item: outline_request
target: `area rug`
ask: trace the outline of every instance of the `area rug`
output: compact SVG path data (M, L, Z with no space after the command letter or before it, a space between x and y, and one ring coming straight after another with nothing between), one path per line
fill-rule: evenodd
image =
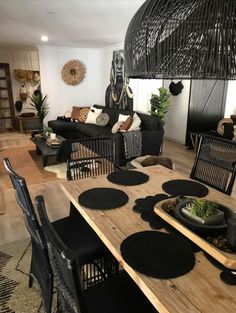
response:
M56 174L49 172L45 171L43 167L42 160L42 156L37 154L32 145L30 146L25 146L17 148L11 148L5 149L0 152L0 176L3 181L4 187L11 188L12 186L11 182L5 169L2 162L3 158L9 158L13 168L17 173L25 178L28 185L43 183L54 180L58 180Z
M28 274L30 266L31 252L30 239L23 240L14 242L1 246L0 247L0 313L27 313L25 312L34 313L38 312L42 313L44 312L40 296L40 292L35 281L32 288L28 288Z
M43 169L46 171L51 172L56 174L57 178L63 179L67 179L66 175L67 169L67 163L63 162L63 163L52 165L47 166Z

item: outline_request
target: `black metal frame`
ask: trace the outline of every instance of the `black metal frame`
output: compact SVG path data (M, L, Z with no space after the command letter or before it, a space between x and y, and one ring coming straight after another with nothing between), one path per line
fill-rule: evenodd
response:
M102 137L98 138L90 138L70 141L71 146L69 150L70 152L67 161L67 179L72 180L107 174L115 170L115 143L113 139L108 137Z
M5 167L10 177L13 186L15 190L16 199L19 205L22 210L26 227L31 237L32 251L31 261L28 286L32 288L33 282L33 278L36 280L40 288L45 311L45 313L51 313L51 309L53 293L53 276L51 271L45 239L42 233L29 193L25 180L25 179L14 172L11 166L9 159L5 158L3 161Z
M83 241L89 249L80 253L81 261L81 274L83 289L85 290L91 287L102 283L119 272L119 264L92 229L71 203L70 208L70 215L66 217L53 222L52 224L59 236L60 235L62 240L67 242L73 240L76 251L80 249L81 240L76 240L75 236L80 235ZM14 188L16 192L16 199L23 212L25 224L31 236L32 253L29 282L29 287L32 287L34 277L36 279L40 288L46 313L51 313L51 306L53 294L53 277L48 256L45 239L32 203L25 179L14 172L8 159L4 159L4 165L11 179Z
M231 195L236 175L236 142L222 138L214 136L208 135L201 135L197 152L190 176L190 178L197 180L206 184L226 194Z

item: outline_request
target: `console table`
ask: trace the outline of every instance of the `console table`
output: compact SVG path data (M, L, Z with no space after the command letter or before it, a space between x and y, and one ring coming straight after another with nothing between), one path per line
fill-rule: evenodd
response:
M48 160L48 158L52 156L56 156L58 151L59 151L59 147L51 147L45 142L47 141L36 137L31 137L30 139L35 145L37 154L42 155L43 157L43 167L47 166ZM66 139L61 136L57 135L57 139L61 142Z
M24 127L25 123L30 122L36 122L37 126L39 126L40 121L38 116L33 116L27 117L17 116L18 122L19 120L19 124L20 132L23 133L24 131ZM33 129L37 129L40 127L36 127Z

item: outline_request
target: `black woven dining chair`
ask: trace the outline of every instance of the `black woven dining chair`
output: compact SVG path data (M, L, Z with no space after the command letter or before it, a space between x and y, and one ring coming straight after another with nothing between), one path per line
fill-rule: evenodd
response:
M36 203L46 240L47 244L49 257L54 276L55 277L57 297L57 313L129 313L133 312L138 313L151 313L157 312L140 290L124 271L119 273L120 274L106 281L101 285L98 285L84 291L81 287L80 267L77 254L66 246L56 232L49 220L47 214L43 198L42 196L36 196Z
M78 251L78 258L81 269L81 277L83 285L83 289L86 289L93 285L102 283L106 279L118 273L118 264L97 235L80 214L71 214L68 216L53 222L52 224L55 230L66 245L75 251ZM29 275L29 288L33 283L33 278L35 278L40 288L46 313L51 313L51 306L53 287L53 279L44 238L34 209L25 179L17 174L12 168L9 159L5 158L3 162L12 182L14 188L17 201L22 210L26 227L28 230L31 238L32 250L31 265ZM75 208L70 211L74 212Z
M231 195L234 184L236 173L236 142L222 138L214 136L208 135L201 135L197 152L190 176L190 178L197 180L206 184L226 194Z
M116 170L115 161L115 143L113 139L108 137L101 137L99 138L90 138L75 140L68 140L63 142L57 157L60 161L62 159L67 161L67 179L72 180L108 174Z
M32 287L33 283L33 278L36 280L40 288L45 312L50 313L51 309L53 290L53 278L48 256L46 244L45 239L39 224L29 193L26 183L24 178L15 173L11 166L9 159L5 158L3 161L5 167L10 177L13 186L15 190L16 199L19 205L22 210L25 224L31 238L32 254L31 258L31 262L29 274L29 287Z

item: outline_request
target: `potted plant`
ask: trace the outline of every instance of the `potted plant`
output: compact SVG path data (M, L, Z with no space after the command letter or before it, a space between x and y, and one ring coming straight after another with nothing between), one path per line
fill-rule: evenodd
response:
M151 115L158 116L163 123L164 123L164 119L165 115L168 111L170 106L170 96L171 96L167 89L163 87L159 87L161 88L158 88L159 92L159 95L157 94L152 93L150 101L151 105L151 112L150 110Z
M194 199L187 203L185 207L183 208L182 209L183 214L187 217L195 221L199 222L203 224L221 224L223 221L224 216L224 212L220 210L219 209L219 204L203 199Z
M36 91L38 92L34 92L34 93L30 98L31 101L30 104L33 109L33 110L37 111L37 116L38 114L40 121L42 127L43 125L43 121L47 114L48 114L49 110L49 105L47 101L47 95L43 97L42 93L38 90Z

